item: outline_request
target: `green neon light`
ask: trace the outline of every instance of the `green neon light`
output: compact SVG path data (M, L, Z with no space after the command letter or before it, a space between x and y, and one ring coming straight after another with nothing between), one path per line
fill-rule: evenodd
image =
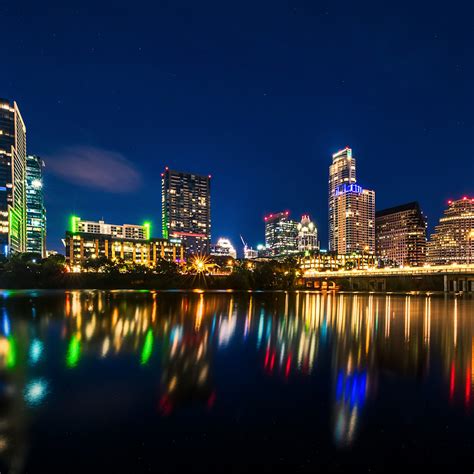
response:
M169 238L168 225L168 218L167 214L164 209L162 213L162 236L164 239L168 239ZM161 204L164 206L164 203Z
M77 226L78 221L80 221L80 218L74 215L71 215L69 219L70 221L70 230L73 234L74 233L78 231Z
M6 365L8 369L12 369L15 367L17 360L17 347L16 342L12 336L8 337L9 346L8 353L6 359Z
M151 237L151 230L152 226L150 221L145 221L143 225L145 229L145 237L148 241Z
M77 336L73 336L69 343L67 354L66 361L67 366L71 368L77 366L80 356L81 349L81 345L79 340Z
M153 348L153 336L152 331L150 328L147 332L141 355L141 365L145 365L147 363L151 356Z

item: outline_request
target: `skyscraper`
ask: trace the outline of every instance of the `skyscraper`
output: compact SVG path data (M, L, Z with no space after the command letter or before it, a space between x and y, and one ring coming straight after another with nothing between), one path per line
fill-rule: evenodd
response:
M12 252L26 252L26 182L25 178L26 170L26 128L16 102L11 103L7 100L0 98L0 255L6 255Z
M173 171L166 167L162 177L162 233L164 238L175 237L181 239L188 255L197 254L208 254L211 235L210 196L210 182L211 176L203 176L195 174Z
M314 251L319 249L318 239L317 234L317 228L313 222L310 219L309 215L303 215L300 223L297 224L298 234L297 238L298 244L298 252L309 252Z
M474 264L474 198L465 197L454 201L448 201L448 208L446 209L428 243L428 263L435 265L445 265L457 263L459 264L466 263Z
M237 252L228 238L219 238L216 244L210 244L210 255L216 256L231 257L235 259L237 258Z
M408 266L420 266L424 264L426 260L426 236L427 222L417 201L405 204L376 212L375 222L376 224L376 254L384 263L389 264Z
M27 208L26 217L27 241L26 248L27 252L33 252L41 254L42 258L46 257L46 213L44 205L43 186L43 172L44 162L40 157L29 155L26 159L26 204Z
M283 256L293 254L298 251L298 223L289 219L289 211L286 211L268 215L264 218L265 224L265 245L267 253L271 256Z
M329 197L328 201L329 207L329 250L341 254L356 252L363 253L375 253L375 191L367 190L356 184L356 160L352 156L352 150L347 147L332 156L333 161L329 168Z

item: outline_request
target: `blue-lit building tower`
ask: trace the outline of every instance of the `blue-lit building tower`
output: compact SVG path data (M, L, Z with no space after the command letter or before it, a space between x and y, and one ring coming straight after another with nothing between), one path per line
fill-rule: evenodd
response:
M329 169L329 197L328 201L329 207L329 250L338 254L364 253L371 254L375 253L375 191L364 189L357 184L356 173L356 162L352 155L352 150L347 147L332 156L333 161Z

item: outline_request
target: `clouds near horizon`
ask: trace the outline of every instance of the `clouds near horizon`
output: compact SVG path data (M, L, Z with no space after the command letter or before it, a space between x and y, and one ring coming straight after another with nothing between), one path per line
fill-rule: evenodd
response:
M142 175L135 166L120 153L90 146L74 146L65 148L54 154L45 158L47 170L65 181L76 185L112 193L130 193L139 189L142 182Z

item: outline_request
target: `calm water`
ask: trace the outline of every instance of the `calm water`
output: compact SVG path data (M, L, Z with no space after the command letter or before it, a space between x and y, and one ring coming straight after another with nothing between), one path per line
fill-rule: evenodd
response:
M473 430L474 336L474 300L441 296L359 295L322 295L311 293L192 293L74 291L70 292L0 292L0 472L177 472L239 472L251 470L266 472L280 468L292 472L322 470L377 470L416 463L461 465L470 473L474 468Z

